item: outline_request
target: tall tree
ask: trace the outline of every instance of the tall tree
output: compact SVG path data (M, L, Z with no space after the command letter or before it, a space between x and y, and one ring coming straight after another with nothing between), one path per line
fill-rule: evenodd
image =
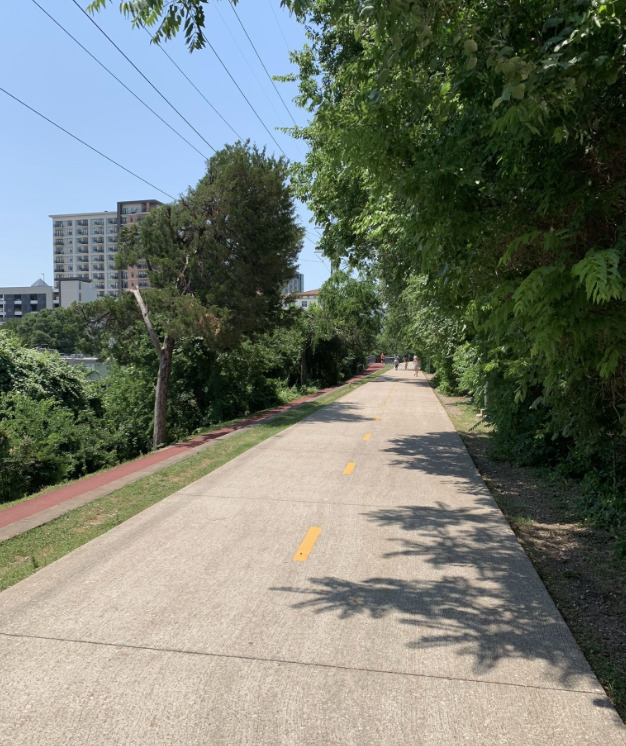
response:
M218 152L209 160L206 175L176 203L162 206L151 212L146 219L122 233L118 267L133 265L142 258L147 262L152 289L132 289L148 333L159 358L155 403L153 443L155 447L166 441L167 392L175 339L201 336L215 350L231 349L242 337L264 331L279 321L282 313L281 289L294 272L303 232L296 222L294 201L287 180L287 165L283 159L275 159L252 145L237 143Z

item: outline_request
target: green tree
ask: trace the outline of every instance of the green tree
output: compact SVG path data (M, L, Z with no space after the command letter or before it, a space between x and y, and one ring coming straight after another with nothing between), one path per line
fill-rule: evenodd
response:
M363 364L367 355L373 351L375 340L380 331L382 314L381 300L374 280L363 273L358 279L343 271L336 271L323 285L320 294L320 304L325 317L340 339L345 351L345 358L353 361L352 371L359 364Z
M142 257L147 263L152 289L141 292L136 287L132 290L159 360L155 399L153 442L155 447L166 441L167 391L176 339L200 337L214 350L232 349L243 336L261 332L279 321L282 313L281 288L293 273L303 231L296 225L293 197L287 182L287 167L283 160L267 156L265 151L239 142L216 153L208 162L207 173L200 182L176 203L162 206L151 212L145 220L122 233L117 262L120 267L134 264Z
M85 343L85 330L79 315L74 308L59 308L57 309L44 309L36 313L28 313L21 319L10 320L2 326L2 333L13 332L26 347L46 347L64 354L71 354L84 351Z

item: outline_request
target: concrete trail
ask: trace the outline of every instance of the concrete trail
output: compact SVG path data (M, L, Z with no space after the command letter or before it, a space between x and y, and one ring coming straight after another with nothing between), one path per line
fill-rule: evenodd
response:
M0 597L0 744L80 744L327 745L448 744L626 745L625 730L479 475L428 383L400 369L367 384L6 591Z

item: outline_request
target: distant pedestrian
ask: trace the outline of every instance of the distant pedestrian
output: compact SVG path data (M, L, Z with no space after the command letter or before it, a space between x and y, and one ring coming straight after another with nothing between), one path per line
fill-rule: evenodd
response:
M414 376L417 377L420 369L420 361L417 355L415 355L414 358L413 362L414 372Z
M408 364L408 356L405 355L403 359L404 361L404 369L407 370Z
M381 363L384 367L385 363L385 354L383 353L381 353L380 358Z
M396 354L394 358L394 367L397 372L399 365L399 356Z

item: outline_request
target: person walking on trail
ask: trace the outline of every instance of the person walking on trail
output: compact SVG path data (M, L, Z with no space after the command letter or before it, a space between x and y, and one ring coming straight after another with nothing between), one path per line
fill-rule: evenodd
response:
M394 358L394 367L397 372L399 365L399 356L396 354Z
M383 353L381 353L380 357L381 365L385 366L385 354Z
M404 369L407 370L408 364L408 357L406 354L403 359L404 361Z
M420 369L420 361L417 355L416 356L415 354L413 363L414 371L414 376L417 377Z

